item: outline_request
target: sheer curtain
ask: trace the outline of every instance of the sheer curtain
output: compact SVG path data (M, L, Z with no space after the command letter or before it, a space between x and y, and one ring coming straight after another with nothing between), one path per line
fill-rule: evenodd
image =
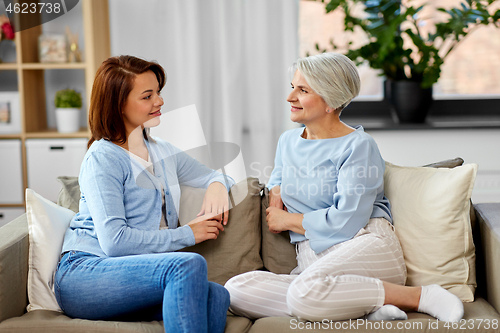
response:
M273 163L277 140L283 131L295 125L288 120L289 108L286 97L290 89L290 75L287 69L298 57L298 0L109 0L112 55L129 54L157 61L166 69L168 80L162 94L165 100L161 127L152 130L153 134L170 140L186 149L212 142L230 142L239 146L247 175L257 177L263 182L267 181ZM181 111L184 118L189 116L189 126L179 126L178 118Z

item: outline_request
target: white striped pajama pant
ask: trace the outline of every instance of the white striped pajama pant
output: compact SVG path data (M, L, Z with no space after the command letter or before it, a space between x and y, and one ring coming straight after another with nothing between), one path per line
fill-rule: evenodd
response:
M406 280L406 268L401 247L391 224L383 218L374 218L350 240L337 244L318 254L311 249L308 240L296 244L298 266L289 274L277 274L265 271L252 271L233 277L225 285L230 294L231 302L230 310L236 314L253 319L270 316L293 316L312 321L353 319L378 310L384 303L385 293L382 281L404 285Z

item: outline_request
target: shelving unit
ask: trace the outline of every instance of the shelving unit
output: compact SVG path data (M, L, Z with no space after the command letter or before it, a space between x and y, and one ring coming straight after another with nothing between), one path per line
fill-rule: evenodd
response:
M81 50L84 62L78 63L39 63L38 58L38 38L42 33L42 26L40 25L16 33L15 39L17 55L17 63L0 63L0 71L13 70L17 73L18 89L20 101L19 105L21 120L21 132L17 134L0 134L0 143L4 140L19 139L21 143L23 193L28 183L27 162L26 139L49 139L88 138L90 134L87 127L81 128L79 132L73 133L59 133L54 129L48 127L47 120L46 99L52 99L52 96L47 96L44 78L46 71L59 69L84 71L86 96L81 96L86 99L87 109L90 104L90 94L95 74L101 62L110 56L108 0L81 0L84 46ZM20 26L20 20L40 20L39 13L34 16L15 16L14 24ZM17 204L8 204L0 203L0 207L24 207L25 202Z

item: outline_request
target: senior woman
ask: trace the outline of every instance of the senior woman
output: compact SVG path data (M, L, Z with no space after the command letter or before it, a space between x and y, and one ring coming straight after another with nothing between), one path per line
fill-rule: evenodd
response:
M356 67L346 56L334 53L325 53L300 59L292 67L295 71L291 84L292 91L286 100L291 104L291 120L306 126L282 133L278 143L274 168L269 181L270 205L266 212L269 229L275 233L289 231L292 244L296 244L298 266L288 276L262 271L249 272L232 278L225 286L230 293L232 312L251 318L271 316L296 316L311 321L352 319L364 316L373 320L407 319L406 313L400 309L424 312L445 321L459 321L463 315L463 305L459 298L439 286L405 287L406 270L401 247L394 232L389 202L384 195L383 177L385 165L374 140L359 126L353 128L342 122L339 117L342 111L360 91L360 80Z

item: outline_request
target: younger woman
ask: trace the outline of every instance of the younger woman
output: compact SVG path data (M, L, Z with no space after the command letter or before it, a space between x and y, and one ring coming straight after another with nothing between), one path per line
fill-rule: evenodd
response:
M223 286L208 281L206 262L201 255L175 251L218 236L227 220L228 200L227 192L234 182L225 183L223 176L198 162L166 141L148 136L148 128L159 125L163 99L160 94L165 82L165 72L159 64L130 56L108 58L98 69L92 90L89 121L92 136L79 175L81 194L79 209L65 235L61 259L55 277L55 291L57 300L62 310L71 317L90 319L133 318L139 320L163 320L165 332L224 332L229 295ZM180 184L208 189L198 218L178 228L178 212L180 197ZM224 212L225 221L220 220Z

